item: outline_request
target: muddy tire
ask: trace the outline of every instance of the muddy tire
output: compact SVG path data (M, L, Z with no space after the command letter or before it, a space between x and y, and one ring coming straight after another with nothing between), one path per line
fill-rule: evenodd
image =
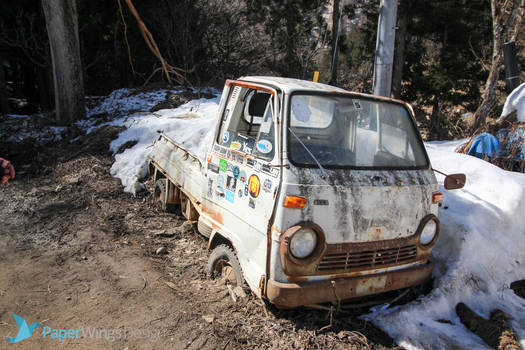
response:
M167 194L167 178L157 180L155 186L154 195L155 199L160 205L162 210L163 210L170 213L175 213L177 209L177 204L170 203L166 203L165 199Z
M210 278L214 279L222 276L226 278L227 282L235 286L243 286L245 281L239 261L234 251L228 246L223 244L216 247L212 252L209 257L207 270Z

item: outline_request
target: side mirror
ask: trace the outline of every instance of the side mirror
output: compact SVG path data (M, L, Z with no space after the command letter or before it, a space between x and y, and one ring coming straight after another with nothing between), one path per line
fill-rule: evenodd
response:
M464 174L450 174L445 177L444 184L444 188L448 190L459 189L463 188L466 182L466 175Z

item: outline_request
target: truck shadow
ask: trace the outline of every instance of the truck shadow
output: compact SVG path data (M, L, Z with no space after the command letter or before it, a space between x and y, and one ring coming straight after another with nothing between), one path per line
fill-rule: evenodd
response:
M294 323L296 329L304 329L317 335L326 334L337 338L341 341L368 347L372 343L378 344L390 348L395 346L393 339L379 328L367 321L359 318L359 314L350 314L346 312L342 312L312 309L308 308L301 308L285 310L280 310L270 305L267 309L278 319L286 319Z
M372 345L369 343L379 344L385 347L397 349L402 349L402 347L397 347L393 339L385 332L370 322L360 317L372 313L375 308L385 308L403 305L429 293L432 289L433 280L430 280L421 286L398 291L394 291L372 296L355 299L341 303L338 310L337 305L326 304L292 309L279 309L267 303L268 310L278 319L286 319L294 323L297 329L305 329L318 335L327 334L334 336L341 340L367 347Z

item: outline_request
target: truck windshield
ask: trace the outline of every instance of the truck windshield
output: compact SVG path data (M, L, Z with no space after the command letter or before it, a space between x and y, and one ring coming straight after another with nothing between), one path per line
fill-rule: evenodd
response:
M289 126L291 131L288 136L290 159L297 166L317 167L316 162L304 146L312 153L319 163L328 168L348 167L353 168L403 169L428 168L428 160L424 149L408 111L402 104L359 97L334 95L312 95L297 93L291 96L291 106L289 114Z

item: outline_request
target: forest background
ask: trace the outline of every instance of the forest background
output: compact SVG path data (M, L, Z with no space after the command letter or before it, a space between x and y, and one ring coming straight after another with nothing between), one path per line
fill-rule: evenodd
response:
M371 93L379 6L378 1L362 0L297 0L142 0L133 2L136 12L131 11L127 1L76 0L71 23L77 28L82 77L80 81L86 95L103 95L122 87L149 89L165 87L171 83L197 87L221 87L226 79L249 75L273 75L311 80L315 71L320 71L320 80L349 90ZM483 108L488 118L499 116L506 95L504 62L494 55L504 41L515 40L519 68L525 65L523 0L437 0L433 1L399 0L392 95L414 105L418 123L426 139L446 139L466 136ZM62 1L5 0L0 3L0 112L16 114L53 113L55 106L52 57L45 11ZM155 55L144 39L144 28L152 37L162 59ZM486 102L487 83L494 75L492 101ZM337 40L337 71L332 75L332 55ZM171 80L165 72L166 66L172 69ZM143 24L142 30L137 21L137 13ZM339 29L337 33L334 19L338 19ZM520 81L525 81L525 74L520 72Z

